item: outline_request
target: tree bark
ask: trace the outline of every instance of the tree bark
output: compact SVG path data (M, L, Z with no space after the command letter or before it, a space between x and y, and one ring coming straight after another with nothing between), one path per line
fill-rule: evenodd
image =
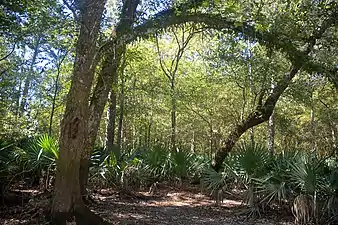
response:
M268 123L267 130L268 128L268 141L267 146L268 150L272 156L273 155L275 154L274 146L275 140L275 114L274 110L269 118Z
M174 151L176 151L176 104L175 87L175 74L172 74L171 87L171 123L171 149Z
M114 140L115 136L116 120L116 114L117 94L117 73L115 73L113 79L113 87L110 94L108 114L107 128L106 133L107 138L106 139L106 148L108 151L109 152L114 152ZM117 152L115 152L115 156L117 157Z
M312 150L312 154L316 157L317 153L317 149L316 134L316 127L315 112L314 103L312 102L310 115L311 119L311 137L312 147L311 145Z
M92 68L96 51L96 43L105 4L105 0L84 0L79 2L80 17L81 25L80 32L76 48L76 54L71 85L67 98L65 113L61 125L61 133L59 143L60 150L55 183L55 189L52 207L52 220L53 224L64 224L75 217L77 224L104 224L102 220L90 212L84 205L81 194L80 181L80 168L83 152L87 145L88 131L89 109L88 103L92 83L94 75L94 71Z
M337 135L338 129L338 125L333 126L335 125L333 125L331 129L332 139L332 146L334 150L336 159L338 162L338 142Z
M130 29L135 19L136 9L139 3L139 0L126 0L122 8L121 17L120 21L116 29L116 37L113 37L114 41L113 40L114 45L106 53L105 59L103 61L102 66L97 83L94 89L90 105L89 134L85 150L83 152L81 163L80 175L81 179L81 193L86 196L86 184L87 184L91 152L95 142L101 119L108 97L109 93L112 89L113 81L113 77L118 78L118 70L122 57L126 50L126 42L118 38L119 37Z
M250 107L253 107L251 108L252 110L255 106L255 98L253 97L254 95L255 90L254 85L252 69L252 61L251 63L252 54L251 49L250 40L248 37L247 44L247 54L248 72L249 86L251 101ZM250 138L252 146L254 146L255 142L254 128L253 126L250 130Z
M49 126L48 135L51 136L52 134L52 130L53 120L55 109L56 101L58 90L58 85L60 72L60 68L58 66L57 71L57 75L55 79L55 83L54 88L55 88L53 96L52 105L51 113L50 115Z
M146 138L146 147L149 148L151 143L151 132L153 121L152 113L151 113L147 127Z
M121 87L119 99L119 121L118 125L117 142L117 147L119 154L121 151L122 143L122 139L123 133L122 135L123 127L123 122L124 112L124 108L125 100L124 102L125 96L124 97L125 87L125 80L124 76L120 76L122 81L121 83ZM121 74L123 75L123 73Z
M274 109L270 117L269 118L267 128L267 148L271 155L274 155L275 151L274 147L275 141L275 111ZM272 75L271 86L271 90L275 89L274 88L274 80Z

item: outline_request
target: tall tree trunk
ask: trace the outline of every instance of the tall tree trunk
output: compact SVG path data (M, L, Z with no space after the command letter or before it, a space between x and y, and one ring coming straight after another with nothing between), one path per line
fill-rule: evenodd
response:
M16 92L16 107L15 112L16 118L17 120L20 116L21 112L20 102L21 90L22 80L20 77L17 83L18 90L17 88Z
M118 156L118 152L114 152L115 148L114 150L114 142L116 123L116 113L117 95L116 97L117 89L117 73L115 73L113 79L113 86L112 90L110 94L108 114L108 118L106 134L107 138L106 139L106 147L108 151L109 152L113 152L115 153L116 158Z
M273 111L270 117L269 117L267 129L268 130L267 134L268 138L267 148L271 155L274 155L275 153L275 120L275 110L273 110Z
M171 108L172 106L171 111L171 150L175 151L176 149L176 104L175 87L175 76L173 73L171 81Z
M250 41L249 37L247 40L247 55L248 71L248 75L250 91L251 103L250 107L251 107L252 110L255 106L255 98L253 97L254 95L255 90L254 89L254 84L252 70L252 65L251 61L252 55ZM251 144L254 145L255 143L254 132L254 128L253 126L250 130L250 136Z
M57 76L56 76L54 88L55 88L53 96L52 105L51 113L50 116L49 125L49 129L48 133L50 137L52 134L52 130L53 120L55 109L56 101L58 90L58 85L60 72L60 68L58 66L57 72Z
M331 128L332 140L333 143L332 144L334 151L336 159L337 162L338 160L338 142L337 135L338 129L338 125L335 126L334 124Z
M113 77L118 78L118 70L122 57L126 50L126 44L123 39L121 41L121 36L127 32L133 24L137 7L139 3L139 0L125 0L122 9L121 18L116 28L116 33L114 37L114 45L109 50L104 58L98 80L93 92L90 105L89 133L86 148L83 152L81 163L80 175L81 179L81 192L84 197L86 194L86 187L90 162L91 149L93 148L99 127L100 122L108 97L109 93L112 89L113 81Z
M190 150L193 154L195 151L195 132L193 129L192 134L192 135L190 147Z
M311 141L312 147L311 145L312 150L312 154L316 157L317 153L317 148L316 144L317 146L316 137L316 126L315 115L315 111L314 106L312 101L310 116L311 118Z
M23 115L24 112L27 104L27 101L30 84L31 81L33 76L33 69L36 62L37 57L39 52L40 40L41 39L40 34L39 34L36 39L35 42L33 55L31 63L28 71L27 76L25 80L24 86L21 99L20 111L20 115Z
M124 102L125 97L124 95L125 83L125 79L122 72L121 81L122 79L121 86L121 87L119 99L119 121L118 125L117 142L117 147L119 152L121 152L122 138L123 124L124 108L125 100Z
M275 111L274 109L270 117L269 118L267 128L267 146L268 150L272 156L275 152L274 148L275 140ZM271 85L271 90L275 89L274 88L274 80L272 76Z
M146 136L147 134L146 143L146 147L149 148L151 143L151 131L153 122L153 118L151 113L149 120L147 128L147 132Z
M214 150L215 152L214 136L214 132L212 124L212 119L209 125L210 145L210 157L214 158L215 157L215 153Z
M66 221L75 218L77 224L104 224L101 218L91 213L84 205L81 194L80 181L80 166L83 154L83 150L87 147L89 111L89 97L94 74L93 64L96 51L96 43L105 4L105 0L84 0L79 2L80 19L81 25L80 32L76 48L76 54L71 85L67 98L65 113L61 125L60 146L60 155L57 164L57 170L55 184L55 189L52 207L52 219L54 224L66 225Z
M114 146L115 133L116 123L116 92L114 89L110 94L110 98L109 113L107 129L107 138L106 147L109 153L110 152L114 152L116 158L117 160L120 156L120 154Z
M175 37L176 44L178 45L178 49L174 58L171 62L170 66L168 68L166 65L163 60L162 55L160 52L160 49L158 39L156 35L156 44L157 52L159 56L160 65L163 72L167 78L169 82L171 102L171 134L169 148L172 150L176 150L176 118L177 104L175 91L176 80L176 76L178 69L179 63L183 55L185 49L195 33L193 28L192 27L190 31L189 29L189 34L187 38L184 37L184 34L186 31L183 26L182 32L183 32L182 38L178 37L177 33L173 32L173 34Z

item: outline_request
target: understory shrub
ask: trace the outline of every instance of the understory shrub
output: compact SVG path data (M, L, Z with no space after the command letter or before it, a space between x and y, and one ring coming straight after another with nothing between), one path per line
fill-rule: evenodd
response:
M271 156L268 150L262 146L243 143L234 149L224 163L224 169L219 172L213 171L210 167L206 169L202 179L204 186L211 192L221 189L227 191L235 186L244 188L245 192L245 197L244 201L249 205L249 212L250 216L259 215L267 209L279 206L287 206L293 213L295 217L295 221L299 223L310 223L310 221L317 224L330 224L338 220L338 181L337 160L332 158L322 158L303 151L288 151Z
M125 186L146 187L157 181L171 180L180 182L181 180L194 179L198 179L204 170L210 162L207 158L187 151L171 151L160 146L152 146L154 147L141 149L122 154L121 158L117 160L113 153L107 155L107 156L97 168L93 168L93 177L97 177L99 175L108 183Z

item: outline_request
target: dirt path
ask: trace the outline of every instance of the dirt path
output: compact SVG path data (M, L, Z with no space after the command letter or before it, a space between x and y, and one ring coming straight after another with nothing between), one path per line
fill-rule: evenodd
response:
M240 201L232 200L224 200L220 206L216 206L214 201L207 196L200 193L199 188L190 186L183 188L172 188L166 185L160 187L154 195L150 195L146 192L118 192L111 189L102 189L97 191L92 195L95 202L91 207L92 210L113 224L125 224L174 225L178 224L183 225L200 225L204 224L213 225L291 225L292 218L285 217L285 213L271 213L264 215L264 219L251 220L240 213L247 208L242 205ZM46 224L41 215L41 206L36 205L36 210L32 205L32 201L25 205L0 209L0 224L9 225L13 225L24 224L28 225L37 224ZM35 203L42 203L44 200L39 200Z
M151 197L148 193L141 192L135 195L112 193L108 190L103 190L94 196L100 203L91 209L93 210L104 218L114 224L149 224L164 225L175 224L200 225L204 224L213 225L291 225L290 218L285 219L285 216L274 213L267 219L248 220L241 212L246 208L240 201L228 200L224 200L220 206L216 206L214 201L207 196L201 194L197 188L190 188L185 190L172 188L161 188L160 192Z

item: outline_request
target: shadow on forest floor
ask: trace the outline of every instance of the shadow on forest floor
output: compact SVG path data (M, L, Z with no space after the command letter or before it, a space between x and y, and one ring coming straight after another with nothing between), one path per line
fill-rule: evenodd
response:
M224 199L223 203L218 206L216 206L214 201L208 196L201 193L198 187L190 185L179 188L172 188L165 184L161 184L158 190L154 195L150 195L146 192L120 192L110 189L101 189L94 192L92 196L95 202L90 208L105 219L113 224L148 224L165 225L169 224L196 225L204 224L215 225L284 225L290 225L292 219L283 212L270 212L266 214L260 219L249 219L241 213L247 208L240 201ZM42 207L37 203L46 204L46 199L39 199L34 203L30 202L26 204L0 209L0 224L12 225L23 224L45 224L41 214Z

